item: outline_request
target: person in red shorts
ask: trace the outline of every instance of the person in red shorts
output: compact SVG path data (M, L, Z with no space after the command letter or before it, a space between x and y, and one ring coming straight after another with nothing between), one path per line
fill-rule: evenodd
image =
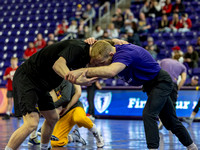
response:
M13 103L13 90L12 85L13 77L15 72L18 67L18 58L14 57L12 57L11 60L11 66L7 68L6 69L5 73L3 77L4 80L7 80L7 97L8 101L6 115L1 119L6 120L10 119L10 114L12 113Z
M36 48L34 47L34 43L33 42L29 42L29 46L25 51L23 57L23 58L27 60L28 58L37 52Z
M46 46L46 42L43 38L42 34L40 32L39 34L38 32L36 41L34 41L35 48L38 50L39 50L45 47Z

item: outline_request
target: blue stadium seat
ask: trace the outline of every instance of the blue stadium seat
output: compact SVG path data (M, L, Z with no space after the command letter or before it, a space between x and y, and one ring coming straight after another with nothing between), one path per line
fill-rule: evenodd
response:
M165 41L161 40L157 40L156 42L155 40L155 44L160 48L163 49L167 46L166 45Z
M178 32L177 31L174 35L174 38L177 40L179 40L183 38L183 37L182 33Z
M169 50L170 49L176 45L177 45L177 42L173 40L169 40L166 42L166 46Z
M173 34L171 33L163 33L162 36L164 40L172 40L173 38Z
M113 85L112 82L113 84L113 79L108 79L103 82L107 85L105 86L112 86Z
M195 46L196 46L197 40L198 39L193 39L190 41L190 45Z
M182 39L178 41L178 45L179 45L181 49L186 49L189 44L189 41L184 39Z
M194 74L192 75L200 75L200 68L194 68L192 73Z
M200 2L198 1L192 1L192 3L191 4L194 9L198 8L200 6Z
M190 31L191 32L186 32L185 35L187 39L191 39L196 38L196 36L194 32Z
M124 86L125 84L125 82L123 80L119 79L116 80L116 85L119 86Z

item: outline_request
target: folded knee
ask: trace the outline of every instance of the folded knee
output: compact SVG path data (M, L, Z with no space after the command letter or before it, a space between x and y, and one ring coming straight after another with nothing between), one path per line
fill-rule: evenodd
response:
M28 114L28 115L24 117L24 126L30 131L36 130L39 122L39 115L36 113L32 113Z

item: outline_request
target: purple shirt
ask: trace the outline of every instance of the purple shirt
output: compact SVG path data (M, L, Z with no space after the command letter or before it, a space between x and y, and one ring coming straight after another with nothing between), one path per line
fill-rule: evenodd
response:
M149 52L143 48L132 44L125 44L123 45L115 45L116 49L116 53L114 55L112 60L113 62L111 63L119 62L125 64L127 67L122 71L118 74L119 77L131 85L135 86L139 86L144 84L149 81L155 78L155 77L159 72L161 69L161 68L158 63L154 60Z
M178 77L180 75L185 72L186 72L186 67L181 63L176 60L175 60L168 58L167 59L163 59L160 63L161 68L167 72L168 72L172 79L174 83L177 83Z

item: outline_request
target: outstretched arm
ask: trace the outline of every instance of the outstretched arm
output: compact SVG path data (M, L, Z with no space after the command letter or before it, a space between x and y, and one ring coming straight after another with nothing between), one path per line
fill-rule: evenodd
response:
M95 77L106 78L110 78L115 76L120 72L125 69L126 65L122 63L120 63L116 62L118 63L113 63L108 66L96 67L86 68L84 69L86 73L85 74L86 77ZM78 69L80 70L75 70L68 73L67 78L70 82L77 84L81 84L83 85L86 83L82 83L81 78L81 76L76 76L76 75L78 71L78 75L83 69L82 70Z
M186 76L187 76L186 72L183 72L181 75L181 82L180 80L178 87L178 89L179 91L184 84L186 80Z
M65 114L73 105L77 103L81 95L81 87L78 85L73 85L75 88L75 93L72 97L70 102L69 103L66 108L64 108L60 114L61 116Z
M106 39L104 40L108 42L112 45L116 45L129 44L127 41L116 39ZM88 39L84 40L84 42L89 44L90 45L94 44L97 40L93 37L89 37L91 38L86 38Z
M108 66L96 67L87 68L88 70L86 76L89 77L93 77L106 78L110 78L115 76L120 72L125 69L126 65L125 67L125 64L121 63L116 62L118 63L113 63Z

